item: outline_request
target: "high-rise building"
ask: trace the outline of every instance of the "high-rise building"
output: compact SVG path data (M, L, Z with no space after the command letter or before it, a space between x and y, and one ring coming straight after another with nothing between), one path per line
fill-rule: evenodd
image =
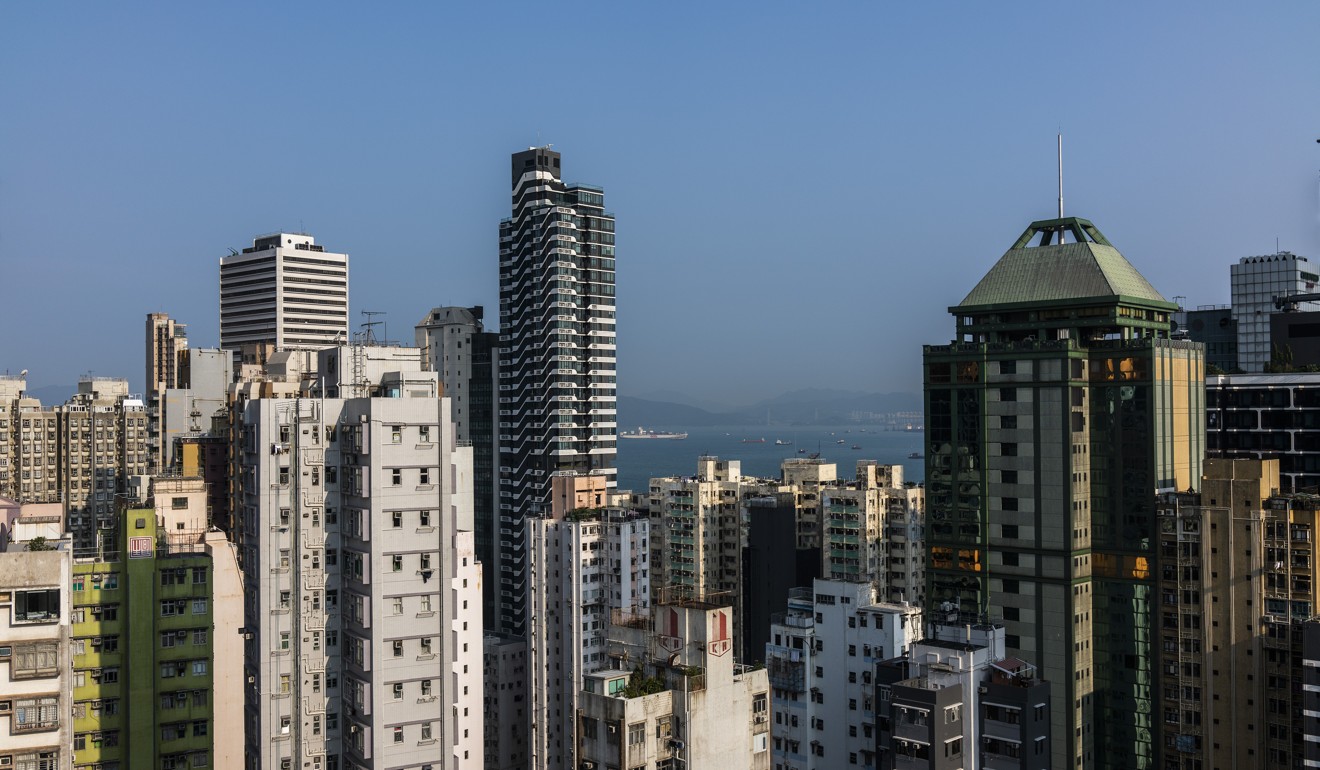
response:
M1034 222L952 312L958 321L953 343L925 348L927 609L1003 620L1007 655L1038 662L1053 691L1053 767L1153 768L1158 758L1150 727L1159 714L1154 692L1158 608L1154 567L1157 543L1156 492L1194 489L1199 485L1204 444L1204 369L1201 344L1171 339L1173 303L1166 301L1089 221L1071 218Z
M1320 493L1320 373L1288 373L1283 374L1228 375L1208 376L1206 382L1207 455L1215 457L1232 458L1273 458L1278 460L1280 489L1285 492Z
M527 640L487 632L483 638L484 734L484 770L527 770L529 764L527 727L529 710Z
M358 350L353 346L322 350L319 355L317 387L332 395L314 398L251 398L245 402L236 430L240 483L233 499L245 573L247 646L247 750L251 767L322 767L326 770L431 766L438 769L474 766L483 761L480 568L473 551L471 449L458 442L436 374L422 371L420 349Z
M853 766L876 768L876 712L874 672L878 663L907 654L909 644L923 636L922 610L909 604L892 604L879 601L874 583L816 580L812 586L797 589L789 600L786 611L776 616L766 648L766 666L772 691L774 765L807 769Z
M149 443L146 408L141 399L129 393L127 380L103 377L85 377L80 380L77 393L63 405L44 409L38 400L25 397L25 381L20 378L0 379L0 464L0 474L8 472L7 480L0 476L0 495L26 503L63 502L67 529L78 549L94 546L98 531L112 529L116 495L126 492L128 478L147 473Z
M743 503L748 518L747 539L743 554L742 638L736 651L739 660L746 664L764 663L766 641L771 638L771 625L775 616L781 615L794 590L811 584L821 573L821 550L819 546L802 547L798 527L801 508L796 504L801 492L782 491L777 493L747 496Z
M856 481L823 487L820 491L823 516L822 577L834 580L869 582L876 580L885 572L884 567L889 560L889 544L886 536L891 517L901 522L922 510L924 490L920 487L904 485L902 465L880 465L874 461L860 461L857 467ZM915 599L915 586L905 584L894 587Z
M74 709L71 690L75 677L70 660L70 617L71 553L69 541L62 539L63 517L58 504L23 506L17 519L7 523L8 542L0 542L0 703L5 708L0 723L0 767L60 770L72 767Z
M327 251L308 234L275 233L254 239L253 246L220 259L220 348L237 351L245 345L268 343L282 350L315 350L347 343L349 330L348 255Z
M523 517L547 512L551 477L558 475L600 475L612 487L615 481L616 429L615 276L614 215L604 210L603 189L561 182L561 154L543 146L512 155L512 216L500 223L499 477L500 559L498 574L522 558ZM499 588L500 630L523 634L525 590L513 579Z
M645 512L605 507L569 512L561 519L535 517L526 519L529 581L527 658L529 665L528 687L531 706L525 726L529 738L531 766L540 770L571 770L578 767L576 726L580 692L586 675L608 667L607 638L611 623L633 618L650 618L649 520Z
M1238 370L1238 324L1233 318L1231 305L1202 305L1193 310L1184 310L1180 314L1177 336L1204 344L1206 351L1207 372L1218 369L1219 373L1231 373Z
M1231 287L1231 315L1237 326L1238 342L1238 367L1247 374L1264 372L1272 359L1271 316L1280 311L1276 301L1292 295L1316 293L1320 278L1320 272L1304 257L1282 251L1272 255L1245 257L1230 267ZM1293 309L1308 311L1320 310L1320 303L1310 301L1292 304Z
M74 760L76 767L192 767L242 768L243 744L235 738L244 728L243 639L243 586L235 550L223 534L210 528L206 511L206 490L201 478L157 477L152 484L155 507L127 507L119 512L113 539L74 561L72 584L72 641L74 681Z
M178 322L165 313L149 313L146 318L145 379L149 441L148 448L148 471L154 473L159 472L165 443L162 434L163 415L160 401L167 389L183 387L183 358L187 355L188 341L185 325Z
M177 472L180 459L179 442L185 437L195 437L210 433L213 428L213 417L226 407L229 387L233 380L233 355L228 351L216 348L190 348L180 356L184 364L178 385L153 394L148 407L149 419L155 403L156 435L159 439L160 451L157 458L159 472Z
M422 349L430 370L439 373L444 394L453 403L456 432L459 440L471 442L473 451L474 505L474 532L478 557L486 569L487 579L483 581L483 620L487 628L495 628L498 620L496 608L500 587L513 584L516 564L509 562L501 563L497 557L496 534L500 527L496 505L500 484L495 470L499 467L496 427L497 360L500 334L483 329L484 307L468 307L439 307L432 309L415 328L416 345Z
M1246 766L1281 769L1302 766L1308 749L1302 736L1307 723L1301 691L1303 622L1315 617L1320 588L1316 582L1315 538L1320 528L1320 499L1313 495L1276 495L1279 481L1277 460L1207 459L1201 492L1166 495L1160 506L1159 612L1161 712L1157 721L1166 758L1164 766L1178 770L1206 767Z

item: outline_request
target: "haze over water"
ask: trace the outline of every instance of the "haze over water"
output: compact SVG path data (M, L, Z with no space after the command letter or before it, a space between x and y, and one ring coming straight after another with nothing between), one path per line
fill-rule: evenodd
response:
M910 458L911 453L923 451L924 432L916 431L887 431L878 426L850 424L823 426L712 426L687 429L680 426L644 426L650 429L689 433L685 440L641 439L618 439L618 488L641 492L647 490L652 477L695 474L699 455L715 455L722 459L741 460L743 474L765 478L779 478L781 461L788 458L807 457L819 451L821 459L837 464L839 478L853 478L856 461L865 459L904 466L904 478L908 481L923 481L925 460ZM775 445L777 439L794 442L789 446ZM762 439L766 443L742 443L744 439ZM620 426L620 431L633 431L638 426Z

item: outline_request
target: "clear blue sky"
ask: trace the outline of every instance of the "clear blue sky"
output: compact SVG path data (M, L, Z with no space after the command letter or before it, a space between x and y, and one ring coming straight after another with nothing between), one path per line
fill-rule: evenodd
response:
M71 383L83 372L126 376L141 387L144 313L164 310L188 323L194 346L217 342L217 260L262 232L304 228L329 248L350 253L354 323L361 309L388 311L390 336L410 340L412 326L433 305L483 303L497 316L497 222L508 213L508 154L547 142L564 153L566 179L601 184L617 217L620 392L637 396L669 389L724 402L746 402L798 387L919 391L920 345L947 342L954 327L948 313L1029 222L1055 212L1054 133L1065 132L1067 213L1090 218L1163 293L1194 305L1227 302L1229 263L1281 247L1320 258L1317 182L1320 156L1319 4L1087 3L446 3L307 4L283 3L5 3L0 11L0 371L28 368L30 386Z

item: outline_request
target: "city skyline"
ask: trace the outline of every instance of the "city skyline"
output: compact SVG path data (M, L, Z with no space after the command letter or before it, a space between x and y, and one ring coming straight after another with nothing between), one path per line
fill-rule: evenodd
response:
M144 313L163 310L187 325L194 346L219 344L214 298L219 259L263 232L305 231L354 261L351 327L365 310L383 310L396 340L432 306L497 306L497 218L508 215L503 178L508 153L549 143L573 159L568 179L606 186L622 222L618 240L628 257L619 272L620 392L638 397L665 390L741 404L800 387L918 392L920 343L945 325L944 312L969 292L980 267L1010 246L1019 225L1054 213L1054 133L1064 132L1066 213L1096 220L1164 295L1194 306L1228 301L1230 264L1280 248L1317 257L1316 178L1320 108L1304 97L1318 72L1305 36L1320 10L1289 4L1240 13L1221 8L1114 9L1095 18L1042 5L939 11L855 6L748 13L738 8L703 9L698 16L638 8L575 18L535 17L548 36L591 50L586 104L548 89L510 100L507 87L541 60L536 48L504 42L514 9L325 14L297 9L4 9L0 67L23 76L0 81L0 98L24 106L0 125L6 161L0 213L0 260L17 291L3 318L24 332L5 341L6 368L29 369L32 387L70 384L83 372L126 377L140 390L138 330ZM763 364L780 351L806 348L850 365L800 371L768 383ZM56 356L62 339L80 339L81 356ZM1086 34L1033 35L1033 26L1086 30ZM297 55L251 55L285 45Z

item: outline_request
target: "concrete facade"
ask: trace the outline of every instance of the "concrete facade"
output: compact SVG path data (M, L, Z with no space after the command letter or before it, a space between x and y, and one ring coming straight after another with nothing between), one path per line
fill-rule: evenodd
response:
M540 770L572 770L575 766L577 712L585 676L608 666L607 642L611 624L650 616L650 522L645 512L605 508L573 512L565 520L527 518L528 620L528 683L531 706L526 724L531 766Z
M527 641L487 632L483 637L484 728L485 770L526 770L529 762L527 729L529 706Z
M922 611L914 606L877 602L877 589L870 583L816 580L812 587L799 589L789 600L787 611L776 616L766 648L766 665L772 692L774 765L780 770L853 766L875 768L876 710L873 675L876 663L906 654L911 643L922 636Z
M326 768L465 767L482 761L481 569L473 550L471 448L459 444L435 374L421 371L420 350L402 349L373 381L357 378L360 367L343 368L327 356L350 360L361 351L342 348L322 352L325 391L368 393L358 398L248 399L237 427L240 485L235 502L246 577L248 755L251 767L309 766ZM333 373L346 371L350 378L342 382Z

